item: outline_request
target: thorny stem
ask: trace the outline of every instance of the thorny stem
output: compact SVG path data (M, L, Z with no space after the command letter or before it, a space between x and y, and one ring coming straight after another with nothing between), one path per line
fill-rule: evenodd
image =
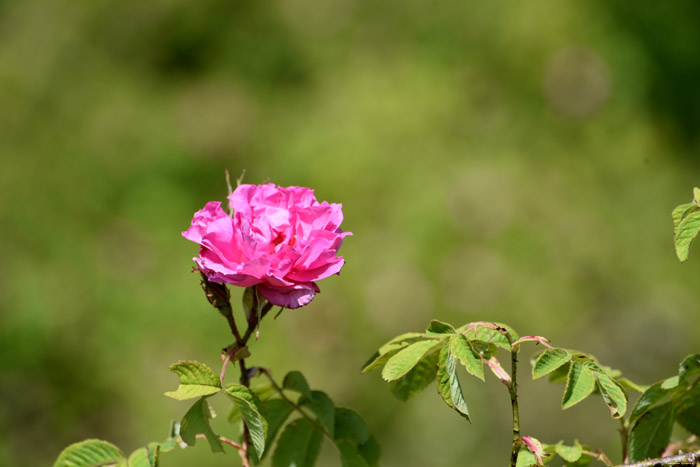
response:
M516 467L520 441L520 435L519 412L517 393L517 362L518 347L513 346L513 338L507 330L501 328L497 329L504 334L507 339L508 339L511 351L511 381L508 387L510 395L512 408L513 432L513 440L510 467Z
M235 338L237 348L244 348L261 320L269 312L273 305L267 301L259 313L250 313L246 320L248 326L243 336L241 336L235 321L231 304L229 291L225 284L210 282L204 273L200 272L202 279L202 286L209 302L226 318L232 333ZM243 442L238 450L241 456L243 467L250 467L249 453L248 448L250 444L250 433L248 427L244 422ZM239 360L240 376L240 384L246 387L250 387L250 378L244 359ZM222 369L221 378L223 384L223 377L225 369L231 359L228 354Z
M692 466L696 466L700 464L700 450L692 452L663 458L650 459L630 464L621 464L616 467L669 467Z

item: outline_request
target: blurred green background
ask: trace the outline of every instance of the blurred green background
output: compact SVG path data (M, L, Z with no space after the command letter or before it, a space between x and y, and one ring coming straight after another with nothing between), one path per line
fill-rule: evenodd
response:
M346 229L356 233L342 247L347 263L341 276L321 281L322 292L311 305L265 322L250 363L272 367L278 378L292 368L304 371L312 387L326 390L337 403L359 410L383 445L383 466L504 465L509 451L510 408L506 390L497 382L462 381L473 419L472 426L446 408L432 388L405 405L394 399L378 373L359 375L360 366L379 345L400 332L423 329L432 317L459 325L474 320L504 320L523 334L544 334L555 344L590 351L637 382L649 383L673 374L684 355L699 351L700 254L681 265L674 256L670 210L690 198L700 172L700 3L690 0L649 4L607 0L582 2L278 0L263 2L228 0L77 1L0 0L0 466L49 466L63 446L90 436L110 440L128 451L166 436L170 419L179 419L188 407L161 395L178 384L166 366L179 359L195 359L217 366L221 348L232 341L225 323L207 303L191 270L197 247L180 237L197 208L225 196L224 168L235 176L246 168L245 182L313 186L319 199L343 203ZM563 413L559 409L562 388L532 381L521 376L523 432L551 442L577 437L619 460L616 427L600 400L590 400ZM212 455L201 441L194 449L164 455L164 466L238 465L237 454ZM319 466L338 466L332 447L324 448ZM223 435L236 436L222 415L214 422Z

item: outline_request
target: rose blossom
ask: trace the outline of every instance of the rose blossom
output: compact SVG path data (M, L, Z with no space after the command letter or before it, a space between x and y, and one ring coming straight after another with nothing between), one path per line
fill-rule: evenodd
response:
M278 187L273 184L258 185L240 185L228 198L234 211L232 218L223 210L220 202L210 202L194 215L190 228L182 233L184 237L200 245L199 256L193 259L211 282L223 282L243 287L257 286L262 296L274 305L295 309L308 304L320 290L315 281L340 273L345 258L336 256L344 237L352 234L339 228L343 218L342 205L316 201L313 190L303 187Z

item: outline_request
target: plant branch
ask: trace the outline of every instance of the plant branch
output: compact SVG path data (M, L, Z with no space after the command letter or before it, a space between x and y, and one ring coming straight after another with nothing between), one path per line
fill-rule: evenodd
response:
M700 450L692 452L668 457L650 459L630 464L621 464L616 467L665 467L696 466L700 464Z
M277 383L272 376L269 370L265 368L261 368L260 371L265 374L281 398L298 412L317 429L323 433L327 437L333 442L333 437L328 433L326 429L315 420L308 415L299 405L295 403L291 400L284 394L283 390Z
M516 467L520 443L520 434L519 411L517 395L517 364L518 346L515 346L513 338L507 330L499 327L498 331L503 333L509 341L511 357L511 381L508 387L511 400L513 428L513 440L510 465Z
M599 449L600 450L594 451L582 450L582 453L590 456L598 460L603 463L607 466L610 467L614 467L614 465L610 460L604 453L603 451Z
M622 457L623 461L627 461L628 449L628 437L629 435L627 427L624 420L620 417L620 423L621 425L619 430L621 439L622 449Z

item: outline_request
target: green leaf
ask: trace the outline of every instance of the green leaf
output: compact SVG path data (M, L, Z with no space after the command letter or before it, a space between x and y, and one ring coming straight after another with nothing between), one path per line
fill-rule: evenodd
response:
M484 375L483 362L481 356L474 349L471 344L464 335L460 334L450 338L450 349L454 356L459 360L469 373L484 381Z
M374 436L370 435L369 439L364 443L358 446L358 451L365 460L367 464L371 467L377 467L379 460L381 456L381 449L379 444Z
M573 446L568 446L560 442L555 446L555 452L564 460L568 463L576 462L581 458L582 454L582 447L577 440Z
M128 463L128 467L158 467L159 463L159 450L160 446L156 443L152 443L147 447L138 449L129 456Z
M404 348L390 358L387 362L382 371L382 377L387 381L393 381L405 375L433 348L441 344L440 340L427 340L412 344Z
M333 436L335 423L335 408L331 399L323 391L311 391L311 398L301 396L298 402L299 405L308 407L317 417L318 420L327 431L330 436Z
M596 384L606 404L611 411L612 418L621 418L625 413L627 409L627 395L623 388L614 380L608 376L605 372L595 370L594 375L596 379Z
M629 417L628 422L631 427L642 415L643 415L653 407L660 404L663 400L664 403L670 401L670 396L675 390L677 384L672 384L674 379L677 383L677 377L670 378L671 384L668 383L669 380L665 380L657 383L649 387L640 397L636 403Z
M679 225L682 219L692 212L697 210L698 206L692 202L690 203L682 204L673 209L672 214L673 221L674 225L674 236L677 235Z
M456 332L455 328L451 324L443 322L436 320L432 320L429 325L425 333L429 335L434 335L455 334Z
M431 383L433 382L436 376L438 357L438 352L431 351L422 359L403 377L390 383L392 394L402 401L406 401L420 392Z
M209 406L205 396L196 401L185 415L181 423L180 436L185 443L190 446L194 446L196 441L196 435L200 434L204 434L210 446L212 452L224 452L223 448L218 436L212 430L209 424L209 419L214 418L214 415Z
M335 408L335 425L334 438L337 440L346 440L350 442L354 445L359 445L363 444L369 440L370 434L369 429L364 421L358 413L350 409L344 408Z
M544 351L538 356L533 365L532 376L533 374L533 380L537 379L550 373L570 361L572 357L570 353L565 349L559 348L554 348L552 349L548 349Z
M535 456L532 452L526 449L521 449L518 453L517 464L516 462L516 467L526 467L537 466L539 465Z
M264 410L260 401L254 393L248 388L239 384L230 384L225 387L225 392L233 401L238 408L249 431L251 440L256 452L260 458L265 451L265 440L267 435L268 423L264 415Z
M626 377L622 377L617 380L618 382L623 388L641 393L645 392L650 386L648 385L642 385L635 383Z
M384 366L389 359L400 350L411 344L428 339L425 335L420 333L411 332L402 334L394 338L382 346L378 351L373 354L363 366L362 371L364 373L380 367Z
M566 409L580 402L591 394L595 386L595 377L590 369L584 365L578 362L572 362L567 378L567 383L562 402L562 409Z
M632 429L629 440L628 449L630 463L660 456L669 443L674 421L674 410L672 402L667 402L648 411L636 422Z
M287 402L281 399L272 399L267 401L263 402L264 409L267 414L268 427L266 441L266 446L271 446L279 431L294 410L294 408ZM263 458L267 453L269 450L263 453Z
M287 424L278 441L272 459L272 467L311 467L314 465L319 453L323 435L307 419L299 418Z
M677 232L675 236L675 246L677 255L680 261L684 261L688 258L690 245L700 229L700 212L696 211L689 214L680 221Z
M86 467L101 466L109 464L115 464L125 460L124 454L114 445L105 441L94 439L90 439L71 444L62 451L55 462L53 467Z
M344 467L369 467L369 465L357 449L357 447L346 440L335 440L336 446L340 454L341 466Z
M179 400L185 400L214 394L218 392L221 388L220 378L211 368L204 364L194 361L180 361L170 366L168 369L179 376L180 384L176 391L170 391L165 393L166 396Z
M695 400L693 404L679 412L676 417L676 421L685 429L689 432L697 436L700 436L700 401Z
M506 350L510 351L510 344L507 337L500 331L479 325L477 326L466 325L458 329L458 332L463 333L468 340L471 341L477 340L491 343ZM488 323L490 324L494 324L508 331L514 341L519 338L518 334L509 326L502 323Z
M307 397L307 398L311 398L311 392L308 384L305 378L301 372L297 371L290 371L285 377L283 381L283 388L291 390L299 393Z
M437 385L439 393L448 406L470 421L467 404L466 405L456 371L455 358L451 351L449 345L444 345L441 350L439 357L437 373Z
M681 363L679 367L679 384L682 385L689 386L695 383L700 376L700 354L693 354L686 357Z

